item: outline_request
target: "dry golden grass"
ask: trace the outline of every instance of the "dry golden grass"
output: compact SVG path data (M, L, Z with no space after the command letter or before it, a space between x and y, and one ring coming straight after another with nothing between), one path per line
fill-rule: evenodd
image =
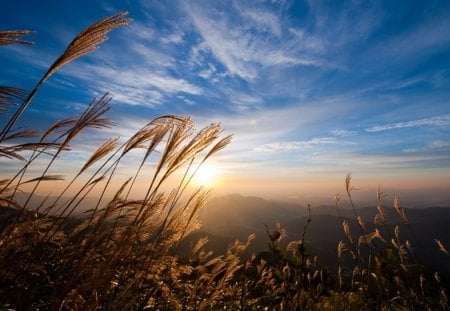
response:
M7 45L16 44L31 45L34 43L33 42L21 40L21 37L34 33L32 31L24 30L14 30L12 31L0 31L0 46Z

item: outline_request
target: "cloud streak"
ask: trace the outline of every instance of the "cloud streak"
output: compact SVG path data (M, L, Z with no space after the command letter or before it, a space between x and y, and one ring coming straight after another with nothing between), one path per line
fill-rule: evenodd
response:
M222 14L217 14L212 18L207 18L210 13L214 14L214 11L206 13L204 9L194 5L185 5L185 10L209 51L213 54L216 59L225 66L231 75L240 77L245 80L251 80L257 78L260 70L265 67L276 66L291 66L295 65L312 66L322 66L321 62L317 59L305 54L297 56L292 47L298 45L300 42L291 42L285 37L283 41L278 38L282 33L281 25L277 16L260 10L256 10L249 8L237 9L244 21L250 20L256 27L241 27L246 23L231 22L230 17ZM261 32L265 32L263 37Z
M331 137L323 137L321 138L314 138L310 140L304 141L277 142L268 144L261 145L253 149L255 150L253 151L264 152L285 151L289 151L307 149L311 148L315 146L333 144L337 143L336 139Z
M345 130L346 129L341 129L339 130L333 130L332 133L334 136L343 137L348 137L353 136L357 134L355 131Z
M444 151L450 149L450 141L440 140L434 140L425 146L421 148L412 148L404 149L403 151L407 153L425 152L430 151Z
M446 115L442 116L438 116L416 120L409 121L405 122L392 123L383 125L377 125L366 129L367 132L379 132L391 130L396 129L416 127L425 126L446 126L450 125L450 115Z
M89 65L89 70L83 66L73 67L68 73L73 76L88 81L92 81L88 88L110 92L116 101L125 104L147 106L154 107L162 103L165 97L183 93L193 95L199 95L203 93L203 89L200 87L191 83L184 79L173 77L164 72L155 72L149 68L135 66L124 68L117 68L97 65L95 66Z

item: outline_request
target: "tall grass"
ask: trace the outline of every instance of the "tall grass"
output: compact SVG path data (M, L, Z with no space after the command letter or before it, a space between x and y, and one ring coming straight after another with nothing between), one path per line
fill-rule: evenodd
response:
M197 132L190 117L173 115L162 116L150 121L125 141L112 137L103 142L82 165L66 176L54 173L56 164L71 155L71 146L89 129L102 130L115 124L106 116L111 98L107 94L90 102L83 113L57 122L41 135L35 130L14 130L15 125L47 79L65 64L93 50L106 39L107 32L130 21L122 12L95 23L77 36L30 92L8 86L0 86L0 109L3 113L13 111L0 134L0 155L18 170L0 181L0 308L22 310L143 310L439 310L449 310L445 287L438 274L429 276L415 260L411 241L402 240L399 227L388 217L381 190L377 194L377 214L373 220L378 229L368 231L353 202L350 175L345 180L345 192L353 212L358 233L353 232L348 221L341 220L346 239L337 244L338 272L320 266L319 258L309 256L306 242L311 216L307 218L301 239L284 246L280 241L286 236L281 226L271 232L268 225L269 252L257 254L246 260L241 256L253 239L253 234L244 242L237 241L230 245L226 253L215 257L207 248L207 238L200 239L188 256L178 257L177 251L183 238L198 227L195 215L208 199L209 192L201 188L194 189L189 186L199 167L230 142L231 136L223 136L221 127L215 123ZM31 43L20 38L30 31L0 31L0 45ZM142 156L131 173L124 179L120 177L121 168L137 149ZM50 197L41 196L43 182L61 185L60 192ZM396 197L393 206L401 222L408 224L407 215ZM340 216L341 195L336 195L334 202ZM95 199L89 210L85 209L87 198L94 195ZM442 242L435 240L443 254L450 255ZM145 188L139 192L139 180L145 180Z
M30 92L10 87L0 87L0 108L5 111L19 102L19 106L8 120L0 135L0 156L16 161L17 173L2 180L0 184L0 199L3 212L0 240L0 304L2 308L87 309L105 308L124 309L139 309L147 305L149 299L161 291L163 279L176 277L178 267L177 258L169 254L183 237L196 227L195 214L208 198L209 193L201 188L192 190L188 186L199 166L230 142L231 136L223 137L219 124L213 124L197 132L190 117L171 115L162 116L150 121L121 145L117 137L106 140L79 169L72 172L72 177L49 173L64 153L70 153L71 144L89 128L100 129L113 126L112 120L106 117L111 99L107 94L92 101L81 115L57 122L39 137L36 131L24 130L14 132L14 126L47 79L65 64L92 51L106 39L105 35L113 28L127 24L131 20L124 18L125 13L119 13L95 23L79 34L51 66ZM136 149L144 150L142 159L126 181L120 181L116 174L126 157ZM0 44L29 44L19 38L29 31L7 31L0 33ZM66 182L60 194L42 199L39 195L43 183ZM81 217L71 217L82 209L86 198L94 192L98 201ZM137 178L148 180L143 196L138 199L134 190ZM30 185L23 201L19 199L25 188ZM40 172L34 176L29 172ZM119 182L120 188L114 188Z

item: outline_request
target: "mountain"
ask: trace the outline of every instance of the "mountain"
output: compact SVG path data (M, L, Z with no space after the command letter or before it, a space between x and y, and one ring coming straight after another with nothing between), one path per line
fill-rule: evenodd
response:
M286 230L287 236L284 242L301 239L304 228L307 222L308 208L302 205L266 200L261 198L236 195L231 195L212 199L198 215L203 224L201 230L188 237L184 244L184 251L188 249L187 244L193 245L197 239L206 235L209 239L208 247L217 254L225 251L228 245L237 239L245 241L249 234L255 233L256 237L246 253L250 254L268 250L269 239L265 226L266 224L270 232L275 230L277 221ZM431 269L437 270L450 276L450 259L439 250L434 239L439 239L446 245L450 247L450 208L440 207L418 208L404 208L410 224L403 224L393 207L386 206L388 217L387 227L374 225L373 220L377 212L376 207L367 206L356 210L363 219L368 232L378 229L386 240L390 240L389 234L386 229L392 232L397 224L400 230L400 237L402 241L408 240L412 243L416 259ZM311 221L306 228L305 241L309 254L318 256L321 263L331 267L337 264L337 245L340 240L346 240L341 223L345 220L350 226L350 230L356 240L361 231L356 223L353 210L346 208L341 208L339 217L335 207L323 205L317 207L311 206Z
M264 223L282 222L294 217L301 217L307 215L307 208L303 206L294 204L275 201L271 201L256 197L246 197L235 194L224 197L214 198L204 208L200 210L198 215L203 224L203 230L213 233L221 234L226 231L231 227L239 227L253 229L263 226Z

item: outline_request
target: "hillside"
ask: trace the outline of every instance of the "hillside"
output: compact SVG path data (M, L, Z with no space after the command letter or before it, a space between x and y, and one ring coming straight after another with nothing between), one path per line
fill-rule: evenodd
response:
M243 241L253 232L257 236L248 249L248 254L264 251L268 249L269 240L264 224L268 225L269 230L274 230L278 221L288 234L283 243L300 239L307 220L307 210L305 206L275 201L265 200L261 198L236 195L232 195L212 199L198 215L203 225L200 231L195 232L187 238L181 250L186 251L198 238L206 236L210 239L207 247L216 253L223 253L229 244L236 239ZM403 224L393 208L386 206L388 214L388 229L393 232L395 226L399 225L401 239L410 241L413 245L416 259L427 266L431 270L438 270L450 276L450 263L443 253L439 251L434 239L439 239L446 245L450 245L450 208L439 207L417 208L405 209L410 225ZM345 241L345 236L342 227L343 220L349 223L351 231L355 236L359 234L359 230L354 219L353 211L349 209L340 209L342 218L339 217L335 207L325 205L317 207L311 206L311 221L306 230L306 242L309 253L318 256L322 264L335 268L337 263L337 245L340 240ZM389 240L385 227L373 225L373 219L377 212L376 207L363 207L356 211L364 220L366 229L370 231L377 227L385 238Z

